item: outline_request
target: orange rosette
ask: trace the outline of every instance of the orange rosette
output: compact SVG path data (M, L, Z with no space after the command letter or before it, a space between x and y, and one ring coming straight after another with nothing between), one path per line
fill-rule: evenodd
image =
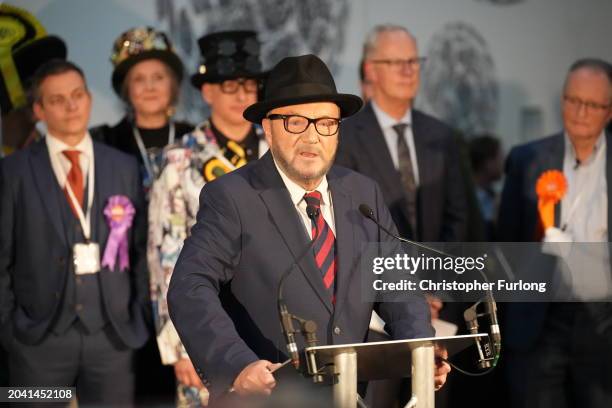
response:
M549 170L542 173L538 179L536 185L536 193L538 197L538 210L544 231L548 228L554 226L555 210L555 206L563 198L567 191L568 185L567 180L561 171L557 170Z

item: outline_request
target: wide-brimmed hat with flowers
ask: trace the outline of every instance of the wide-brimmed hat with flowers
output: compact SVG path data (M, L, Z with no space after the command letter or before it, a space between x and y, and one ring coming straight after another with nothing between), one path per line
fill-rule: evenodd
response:
M158 31L151 27L135 27L123 33L115 40L111 57L111 61L114 67L112 78L112 84L116 93L120 94L122 85L126 75L135 64L148 59L157 59L167 64L173 71L176 75L179 83L183 76L183 64L176 53L172 44L165 33Z

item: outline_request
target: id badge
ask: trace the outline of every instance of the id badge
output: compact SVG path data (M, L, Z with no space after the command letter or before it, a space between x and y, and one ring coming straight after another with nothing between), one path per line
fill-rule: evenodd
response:
M73 246L73 258L75 274L78 275L91 274L99 272L100 268L100 252L98 243L78 243Z

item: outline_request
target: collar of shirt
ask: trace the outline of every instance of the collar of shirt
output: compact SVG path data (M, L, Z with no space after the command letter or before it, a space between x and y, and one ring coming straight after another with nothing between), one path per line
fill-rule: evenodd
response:
M311 192L304 189L288 177L278 165L275 159L274 163L284 183L290 194L293 204L297 206L303 199L306 193ZM329 204L327 202L328 185L326 176L324 176L321 181L319 185L312 191L318 190L322 195L322 200L321 205Z
M259 139L256 134L254 127L255 126L251 126L250 130L242 141L236 142L243 147L253 147L258 145ZM211 119L209 122L212 131L215 136L220 147L225 148L230 140L227 136L216 127Z
M274 163L290 195L291 199L301 218L308 234L312 239L311 222L306 212L306 203L303 196L308 192L288 177L278 165L275 159ZM321 214L334 234L335 236L335 224L333 210L333 205L331 199L331 194L326 176L324 176L318 186L312 191L316 190L320 192L322 196L321 203Z
M382 129L391 129L395 125L399 123L404 123L410 126L412 125L412 110L408 109L400 120L397 120L389 115L385 112L372 100L371 104L376 117Z
M585 163L581 163L581 165L588 164L592 163L597 157L597 153L603 148L605 150L606 144L605 130L602 130L596 142L592 153L589 157ZM578 162L575 149L573 144L570 139L568 134L565 130L564 134L565 152L565 159L568 160L569 159L574 164Z
M54 173L60 185L63 188L67 174L70 169L70 161L61 153L65 150L78 150L80 153L80 164L85 180L87 179L90 159L93 157L93 141L88 131L82 140L75 146L70 146L51 134L47 133L45 140L49 153ZM58 163L62 165L63 171L57 167Z

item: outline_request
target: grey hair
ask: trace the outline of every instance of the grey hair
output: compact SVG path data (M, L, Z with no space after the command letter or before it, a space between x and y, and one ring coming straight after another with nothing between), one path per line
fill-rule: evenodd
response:
M608 80L610 86L610 90L611 100L612 102L612 64L605 60L598 58L584 58L575 61L570 67L567 74L564 85L565 89L569 80L570 75L576 71L583 69L587 69L596 72L605 76Z
M399 25L387 23L385 24L377 25L371 29L367 35L363 45L363 52L362 56L363 60L368 59L376 50L377 45L380 34L391 32L402 32L406 34L416 43L416 39L410 31L404 27Z

